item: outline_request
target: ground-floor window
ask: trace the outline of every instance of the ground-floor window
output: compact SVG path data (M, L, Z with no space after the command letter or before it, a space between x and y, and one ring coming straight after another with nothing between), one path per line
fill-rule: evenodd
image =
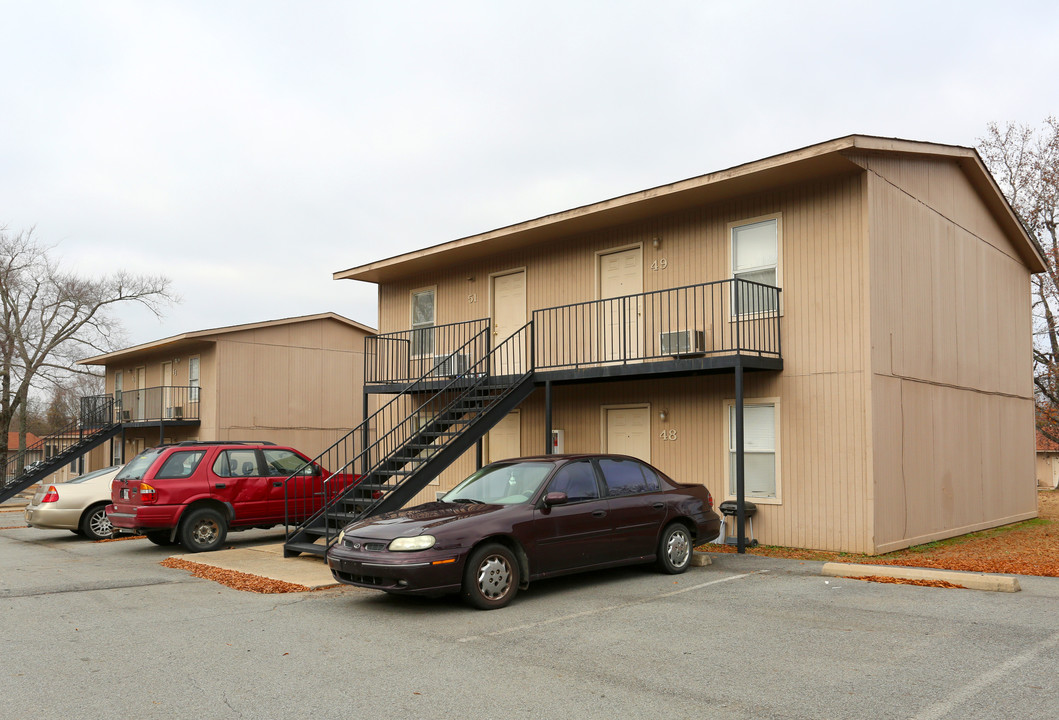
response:
M778 485L778 470L776 444L778 424L777 402L773 399L744 401L744 486L746 498L779 500ZM729 482L728 493L731 497L736 496L736 412L735 403L730 401L727 405L728 413L728 444L729 448L728 469Z

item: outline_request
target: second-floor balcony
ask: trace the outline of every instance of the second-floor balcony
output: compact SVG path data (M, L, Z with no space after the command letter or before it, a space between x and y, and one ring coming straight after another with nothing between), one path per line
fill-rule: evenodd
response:
M782 369L780 327L781 289L741 279L732 279L533 310L518 352L508 356L504 367L488 368L493 375L532 371L541 379L563 382L623 377L704 372L722 372L739 364L750 369ZM388 392L422 379L455 377L473 368L481 369L480 362L498 342L505 340L491 330L489 318L379 335L366 338L365 385L369 391Z
M202 391L201 387L185 386L160 386L114 392L113 403L114 421L125 424L145 423L156 424L160 422L171 423L197 423L200 419L200 404Z

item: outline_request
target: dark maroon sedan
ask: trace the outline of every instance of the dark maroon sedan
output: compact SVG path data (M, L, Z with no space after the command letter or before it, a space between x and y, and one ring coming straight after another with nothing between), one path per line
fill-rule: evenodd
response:
M557 455L501 461L487 466L468 477L439 501L378 516L346 527L326 556L335 578L342 583L394 593L436 595L459 592L473 606L487 610L506 606L529 581L581 571L656 561L663 573L683 573L689 566L694 545L718 536L720 525L709 491L701 485L677 483L649 465L631 457L611 455Z

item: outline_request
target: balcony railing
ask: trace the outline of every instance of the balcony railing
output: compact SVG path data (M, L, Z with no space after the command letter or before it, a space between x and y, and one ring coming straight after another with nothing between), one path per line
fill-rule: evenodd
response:
M779 318L780 314L780 289L750 281L735 279L681 287L543 309L534 311L536 369L577 369L585 367L645 362L654 360L745 355L781 358Z
M744 357L781 358L780 327L781 289L743 279L732 279L534 310L532 314L533 340L523 359L530 370L572 370L675 359ZM449 325L377 335L366 339L365 383L408 383L429 374L446 379L463 373L488 353L491 336L488 318Z
M115 422L125 423L199 420L201 388L186 386L161 386L155 387L115 392L114 409Z
M440 378L456 376L464 372L488 354L490 348L489 335L484 332L489 326L488 318L371 336L365 339L365 383L391 383L412 382L424 376L433 374Z

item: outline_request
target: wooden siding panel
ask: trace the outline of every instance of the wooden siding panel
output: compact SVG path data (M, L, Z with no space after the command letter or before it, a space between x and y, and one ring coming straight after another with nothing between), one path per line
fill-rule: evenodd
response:
M1032 413L1028 353L1030 338L1028 272L984 208L959 168L942 162L869 158L870 221L872 357L872 420L875 549L880 552L1000 524L1036 510L1032 495L1022 490L1032 485L1032 422L1020 421ZM900 301L893 299L891 288L900 288Z

